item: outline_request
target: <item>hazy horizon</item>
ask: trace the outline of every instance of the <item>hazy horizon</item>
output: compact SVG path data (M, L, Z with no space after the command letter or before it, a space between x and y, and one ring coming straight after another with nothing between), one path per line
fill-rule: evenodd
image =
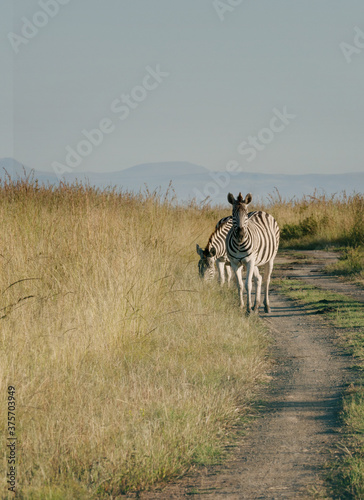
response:
M213 170L206 166L182 160L173 160L175 161L153 162L146 162L122 168L110 170L98 170L72 169L72 173L77 174L84 174L91 173L95 174L116 173L121 173L127 170L132 170L136 167L147 165L154 166L171 164L175 167L177 163L184 164L188 164L202 168L209 172L215 173L224 172L224 170ZM269 172L254 172L254 169L249 170L241 167L236 173L247 173L252 174L256 173L260 175L272 175L297 176L308 175L312 176L317 175L336 175L359 174L364 173L364 170L332 173L316 172L289 172L285 173ZM0 158L0 162L3 160L9 160L14 161L25 167L40 173L50 173L55 174L51 167L49 170L41 170L22 163L18 162L16 158L10 157ZM181 176L185 173L181 172Z

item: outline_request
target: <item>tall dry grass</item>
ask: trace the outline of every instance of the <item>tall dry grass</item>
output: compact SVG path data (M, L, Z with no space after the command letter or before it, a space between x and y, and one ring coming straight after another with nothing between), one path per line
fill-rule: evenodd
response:
M310 196L305 196L300 199L283 199L277 191L270 196L268 203L261 208L271 213L276 219L281 229L281 247L287 247L316 248L334 245L341 245L355 247L364 245L364 195L359 193L349 195L345 192L329 196L317 192Z
M143 489L154 483L182 472L193 464L212 462L222 454L228 432L242 416L256 383L264 377L266 337L258 320L243 318L238 310L235 290L222 292L216 285L206 287L197 277L195 245L197 239L203 243L220 217L227 214L216 209L178 206L152 193L142 195L120 194L112 190L102 192L75 184L45 188L30 180L14 183L7 181L0 186L0 259L1 264L0 285L0 426L3 444L6 436L6 392L9 385L16 387L17 485L19 498L40 499L109 498L131 489ZM2 498L8 498L5 472L1 472ZM2 447L1 466L7 471L6 448Z

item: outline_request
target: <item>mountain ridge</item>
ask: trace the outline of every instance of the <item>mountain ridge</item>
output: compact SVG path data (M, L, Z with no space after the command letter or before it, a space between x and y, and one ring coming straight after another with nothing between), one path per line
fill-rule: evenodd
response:
M13 158L1 158L0 163L0 179L5 179L7 173L14 180L30 174L41 183L48 184L57 184L61 180L72 183L76 180L101 188L114 187L125 190L138 192L148 186L149 191L160 188L161 192L166 192L171 181L175 193L180 201L187 201L194 198L199 202L209 197L213 203L226 203L226 195L228 191L235 193L241 191L251 192L257 197L263 199L271 195L277 190L283 198L301 197L321 190L328 195L345 191L348 193L364 191L364 172L357 172L338 174L277 174L271 173L212 171L203 166L184 161L144 163L133 166L123 170L108 172L72 172L66 173L59 179L54 172L48 172L38 171L23 165Z

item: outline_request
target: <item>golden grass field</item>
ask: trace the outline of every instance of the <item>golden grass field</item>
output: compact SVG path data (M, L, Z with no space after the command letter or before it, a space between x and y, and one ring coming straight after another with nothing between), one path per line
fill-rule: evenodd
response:
M228 431L242 417L255 385L264 378L267 339L257 320L241 318L235 295L226 291L223 297L217 285L208 287L199 281L195 241L205 242L221 214L215 210L176 207L152 194L136 196L97 192L75 185L53 190L19 182L18 187L3 186L1 191L0 216L2 221L1 242L1 359L1 433L6 435L6 397L9 384L16 388L17 483L20 498L75 499L116 495L127 490L144 488L156 481L181 473L193 464L208 463L220 458ZM3 448L1 466L6 470L6 452ZM4 495L7 489L3 471L1 477Z
M16 185L5 181L0 188L1 243L0 306L0 426L3 443L7 433L7 386L16 388L17 483L18 499L71 499L115 497L125 491L143 489L158 481L178 475L195 464L207 464L220 459L234 427L249 411L249 404L256 388L266 378L268 338L262 323L257 317L245 318L239 310L237 292L200 282L197 271L196 242L204 246L218 219L229 214L231 209L176 205L154 193L135 195L112 190L101 192L81 186L42 187L31 181L19 181ZM348 231L347 216L343 212L344 202L327 201L325 214L315 202L298 208L276 198L269 209L281 225L297 223L299 217L327 217L324 227L315 237L324 239L331 219L338 238ZM6 495L7 450L2 449L1 498L14 498Z

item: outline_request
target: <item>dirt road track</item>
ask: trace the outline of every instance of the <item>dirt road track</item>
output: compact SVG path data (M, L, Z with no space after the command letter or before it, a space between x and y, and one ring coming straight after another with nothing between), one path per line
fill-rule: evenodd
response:
M272 355L275 361L271 383L263 396L264 402L260 417L256 419L247 435L234 452L234 457L223 465L193 472L162 490L146 493L139 497L145 500L158 499L176 499L194 496L209 499L295 499L312 498L313 492L323 492L325 487L325 464L336 457L338 439L338 413L340 409L342 391L348 380L348 373L352 359L344 354L336 341L335 331L312 312L296 305L273 291L271 295L272 315L266 317L274 342ZM339 281L327 278L319 273L320 263L287 264L287 260L280 259L284 270L277 273L308 280L314 279L316 286L335 284L331 288L342 285ZM349 285L347 292L355 295L357 290ZM326 492L326 498L335 498L332 493Z
M332 252L312 250L301 252L308 260L303 259L295 260L294 251L291 259L284 256L278 258L276 262L286 263L285 274L291 277L303 280L312 285L317 286L325 290L330 290L334 292L346 295L360 302L364 302L364 288L360 288L349 283L323 273L321 271L324 266L337 260L338 256L337 252Z

